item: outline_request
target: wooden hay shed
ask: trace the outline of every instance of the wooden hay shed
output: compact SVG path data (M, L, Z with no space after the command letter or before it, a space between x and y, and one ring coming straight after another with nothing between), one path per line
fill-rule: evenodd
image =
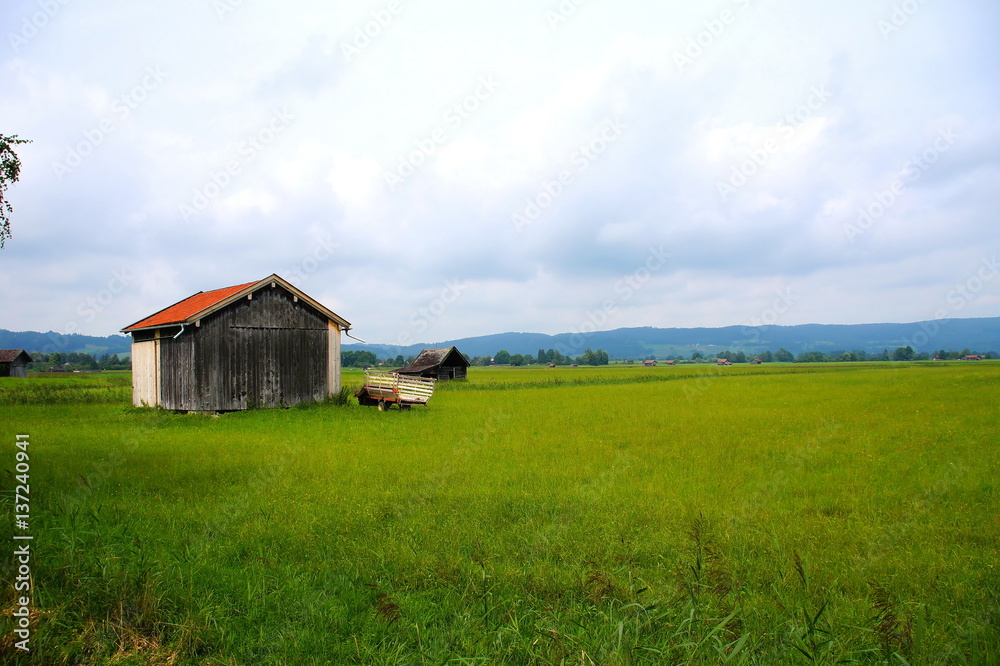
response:
M133 404L159 406L172 410L217 412L288 406L301 402L321 400L340 391L341 333L350 329L350 323L275 274L259 281L198 293L121 330L132 335Z
M33 361L30 356L24 349L16 349L12 350L0 350L0 377L9 377L26 378L27 374L27 364Z
M470 364L463 354L455 347L434 349L424 349L417 357L412 364L396 371L400 374L419 376L440 380L459 379L467 378L467 370Z

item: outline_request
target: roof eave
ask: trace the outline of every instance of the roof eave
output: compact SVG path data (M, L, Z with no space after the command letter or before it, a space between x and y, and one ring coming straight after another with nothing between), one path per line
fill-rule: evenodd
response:
M187 325L192 322L184 321L166 323L140 327L136 328L132 328L133 325L120 331L127 334L140 331L146 331L167 328L172 328L184 325Z

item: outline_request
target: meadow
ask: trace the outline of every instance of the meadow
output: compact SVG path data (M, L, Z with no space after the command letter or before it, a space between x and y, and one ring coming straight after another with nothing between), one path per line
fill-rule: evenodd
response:
M16 434L29 434L33 596L30 653L18 653L11 633L15 569L11 554L0 556L0 576L5 582L0 659L23 664L821 664L829 663L1000 664L1000 501L997 484L1000 467L1000 362L731 366L470 369L470 380L440 385L429 405L403 412L329 403L210 416L131 407L128 373L0 379L3 424L0 542L13 553ZM345 384L361 384L361 372L345 371Z

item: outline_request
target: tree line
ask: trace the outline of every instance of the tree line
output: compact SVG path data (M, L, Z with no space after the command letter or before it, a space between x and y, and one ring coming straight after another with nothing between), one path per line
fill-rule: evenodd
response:
M714 361L720 359L725 359L733 363L744 363L758 360L765 363L774 362L796 362L800 363L831 362L901 361L942 360L957 360L970 356L978 356L982 358L993 359L998 357L996 352L979 353L966 348L961 351L953 351L938 350L931 353L918 353L909 345L905 347L899 347L891 352L886 349L879 353L870 353L863 350L844 351L838 350L828 352L816 351L805 351L795 355L781 347L775 353L768 350L748 356L744 351L733 352L728 350L720 352L713 356L707 356L696 350L689 359L695 362Z
M518 353L512 354L503 348L491 356L470 357L470 362L475 366L506 365L515 366L536 365L534 364L563 366L574 365L587 365L596 366L609 364L610 358L607 352L601 349L595 350L588 348L579 356L566 355L554 349L545 350L540 348L536 355Z
M475 356L464 355L472 366L486 367L492 365L524 366L537 364L562 366L575 365L608 365L610 361L608 353L602 349L594 350L587 348L580 356L565 355L554 349L539 349L537 355L516 353L512 355L509 351L501 349L493 355ZM411 364L416 359L412 355L404 358L401 354L393 358L379 359L375 353L370 351L342 351L342 367L358 367L365 368L379 365L396 368Z
M666 356L665 360L688 361L698 363L715 362L724 358L734 364L752 362L759 359L762 363L781 362L815 363L820 362L908 361L933 360L957 360L970 356L991 359L1000 357L996 352L978 352L966 348L960 351L950 350L937 350L931 353L918 353L910 346L896 348L891 353L887 348L879 353L870 353L862 350L821 352L808 350L795 355L783 348L748 354L742 350L734 352L727 349L711 356L695 350L687 360L681 356ZM536 364L561 366L578 365L600 366L609 364L611 358L603 349L593 350L587 348L581 356L573 357L552 349L539 349L537 354L511 354L506 350L500 350L494 355L472 357L464 355L471 365L483 367L493 365L523 366ZM132 370L130 357L105 353L98 356L83 352L60 353L28 352L33 359L27 370L34 372L65 371L91 371ZM367 368L381 365L394 368L404 367L415 361L415 356L398 356L381 359L372 351L341 351L342 366ZM655 360L655 355L649 355L646 359Z
M89 353L79 352L62 353L58 352L45 352L37 351L28 353L32 359L27 368L30 372L57 372L131 370L131 361L129 356L120 357L116 354L105 353L98 356Z
M873 353L862 350L806 351L795 354L783 348L773 351L750 352L726 350L713 354L696 351L686 358L679 355L666 355L662 360L701 363L715 363L722 358L734 364L756 362L768 363L869 362L887 361L956 360L975 354L983 358L999 358L996 352L980 353L967 348L960 351L948 350L938 350L931 353L919 353L909 346ZM580 365L598 366L610 364L609 354L602 349L594 350L588 348L579 356L566 355L554 349L539 349L536 355L515 353L502 349L492 355L476 356L464 355L472 366L485 367L493 365L526 366L538 364L559 366ZM379 359L373 351L346 351L342 353L343 367L372 367L380 365L396 368L408 365L414 361L414 356ZM649 355L640 360L657 360L656 355Z

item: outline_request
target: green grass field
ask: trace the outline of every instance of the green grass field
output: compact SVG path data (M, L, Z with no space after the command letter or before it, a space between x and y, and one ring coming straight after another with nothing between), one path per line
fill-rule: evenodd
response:
M1000 363L967 363L472 369L469 381L440 385L429 406L404 412L328 404L208 417L132 408L127 373L0 380L4 516L0 539L13 554L16 434L29 434L33 594L30 653L18 655L12 630L14 558L0 555L0 576L6 581L0 658L27 664L553 664L1000 663L1000 463ZM362 373L347 371L344 383L360 384Z

